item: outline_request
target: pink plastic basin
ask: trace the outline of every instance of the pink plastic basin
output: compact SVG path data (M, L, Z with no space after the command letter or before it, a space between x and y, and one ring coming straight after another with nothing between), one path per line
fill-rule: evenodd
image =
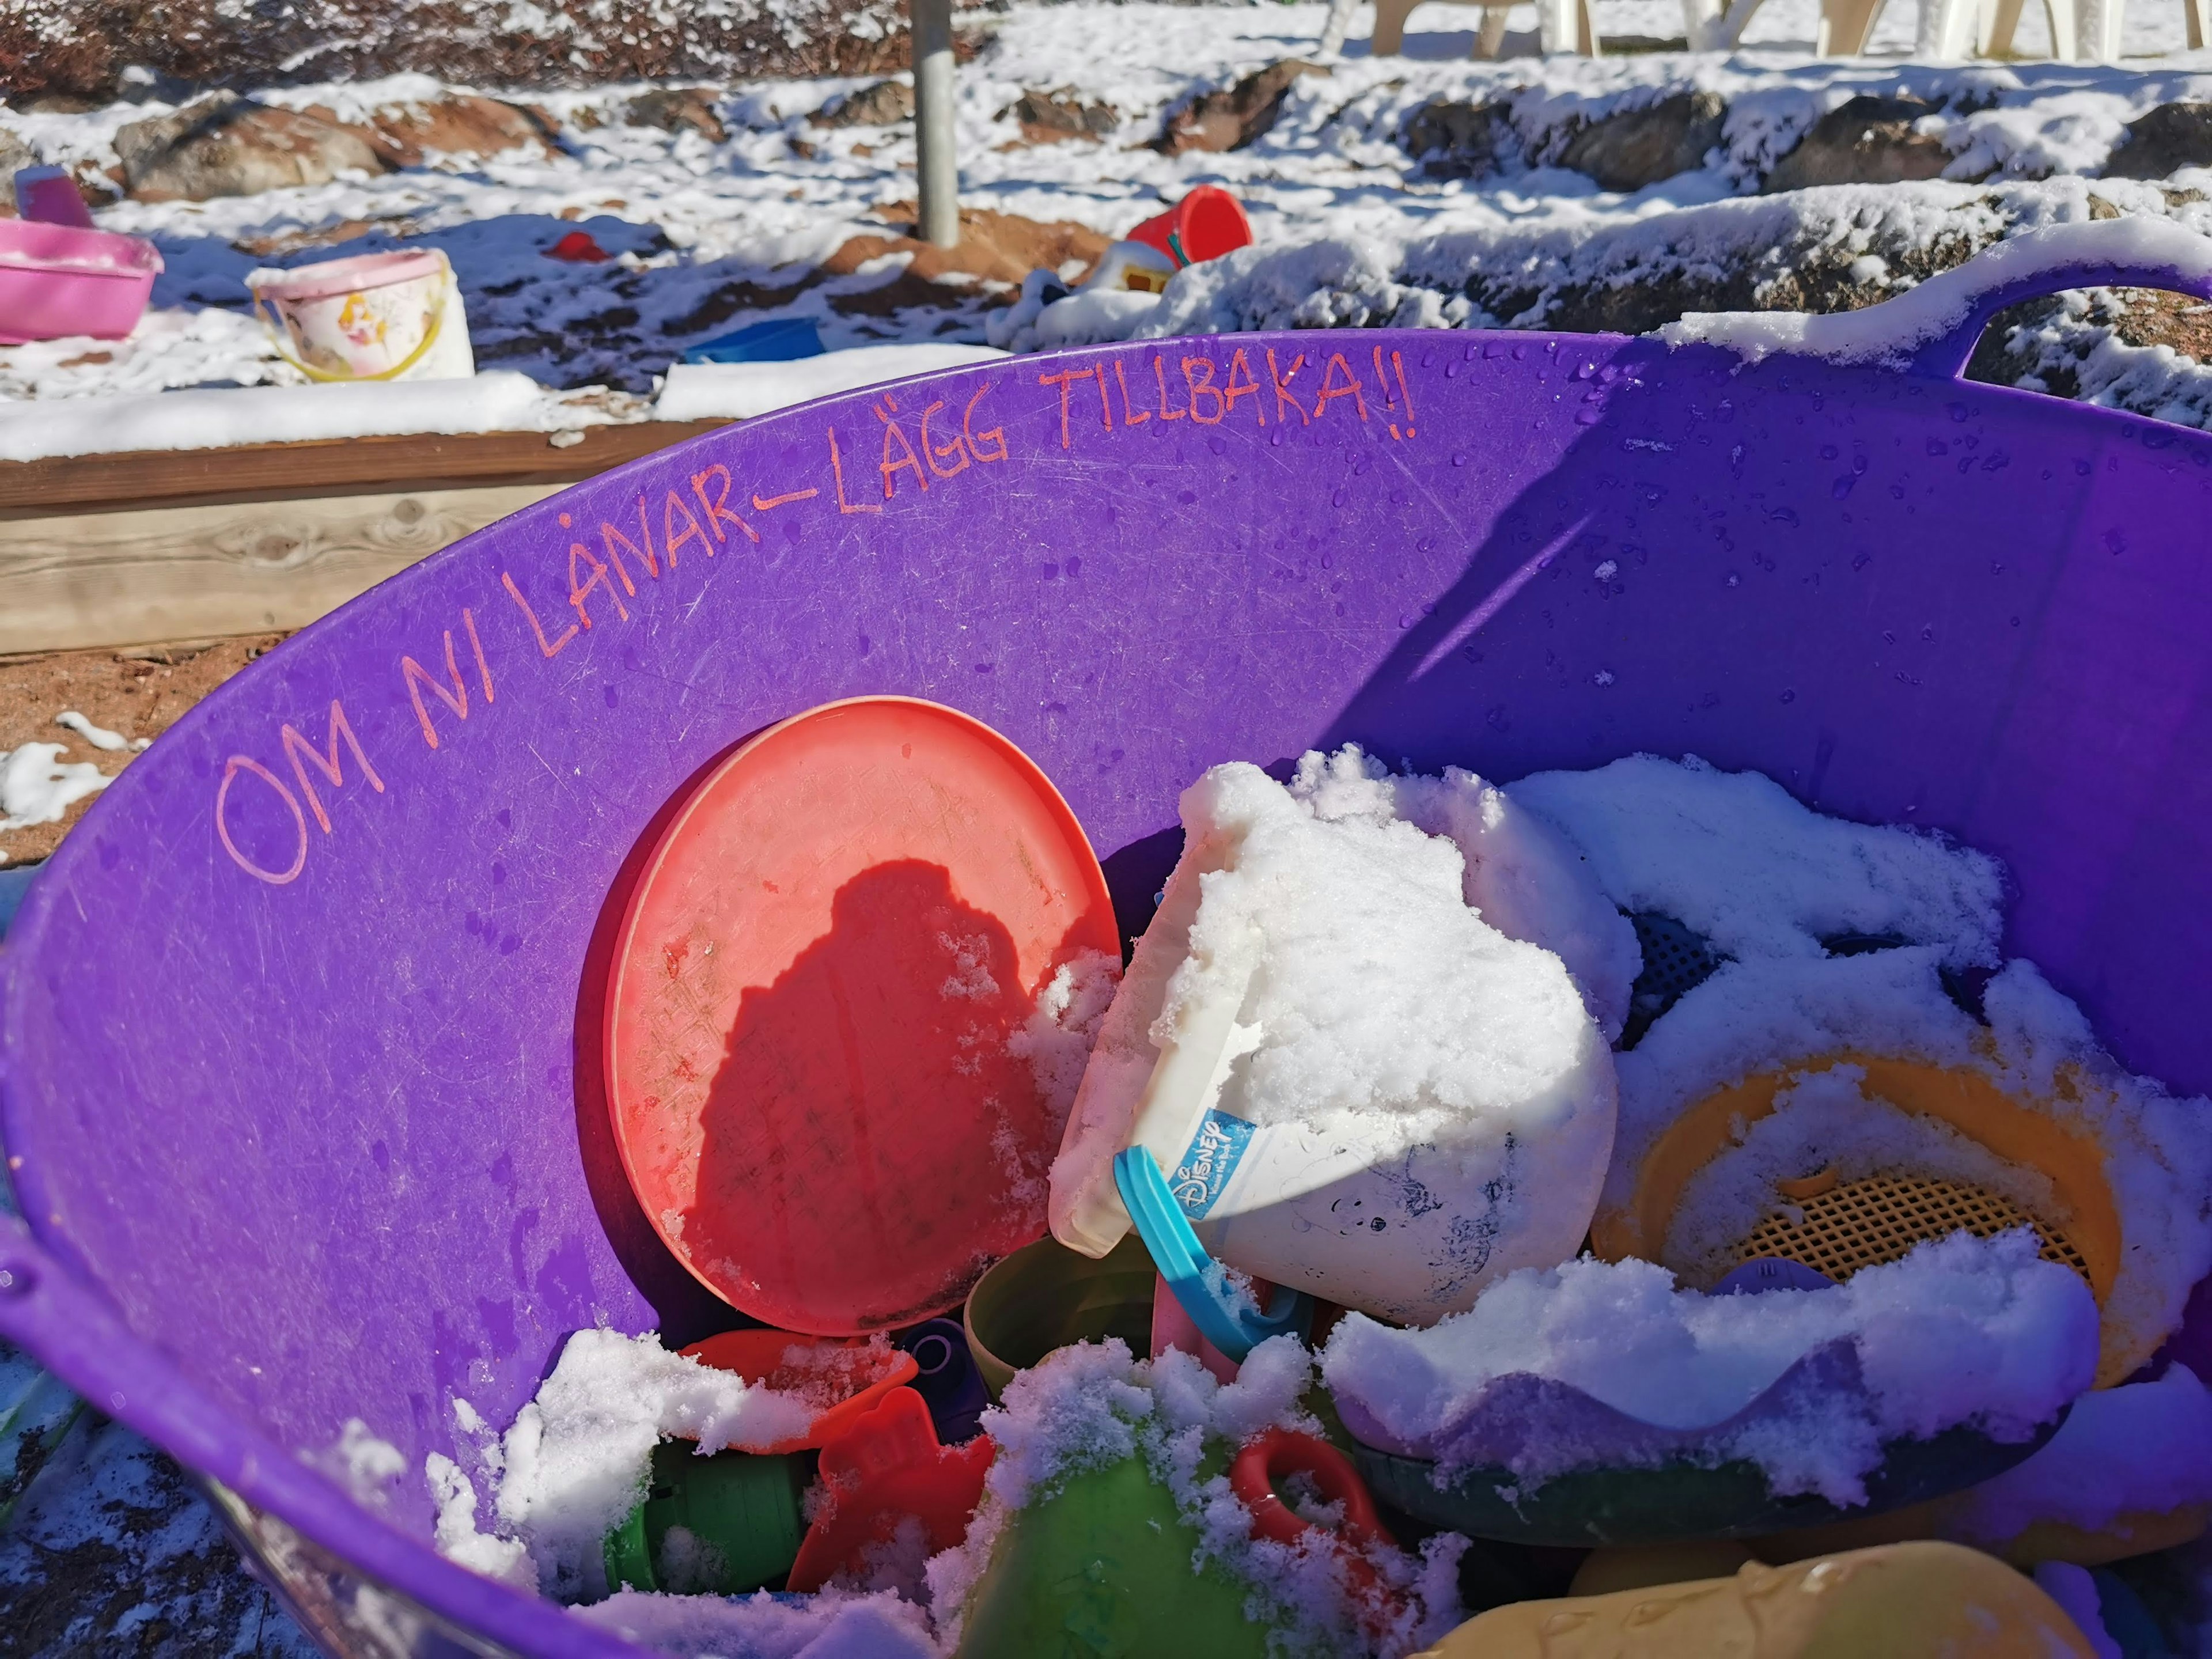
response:
M146 307L154 280L164 269L161 255L149 241L112 233L29 221L0 221L0 344L76 336L119 339L131 332Z

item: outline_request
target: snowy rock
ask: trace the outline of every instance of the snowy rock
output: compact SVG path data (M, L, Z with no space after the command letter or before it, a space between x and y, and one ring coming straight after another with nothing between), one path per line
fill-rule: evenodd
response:
M633 99L623 108L623 118L629 125L654 128L672 133L691 130L713 143L723 143L728 135L718 112L719 94L710 88L658 88Z
M1628 192L1704 166L1708 153L1721 143L1727 105L1716 94L1700 91L1679 94L1640 108L1622 111L1583 126L1569 139L1558 164L1587 174L1608 191Z
M1330 76L1329 68L1293 59L1279 62L1243 77L1229 88L1205 94L1170 117L1155 148L1170 156L1192 151L1220 152L1247 149L1273 127L1295 82L1305 76Z
M3 202L11 214L15 210L13 176L18 169L39 165L39 158L27 144L13 131L0 127L0 202Z
M2127 125L2127 139L2117 149L2103 170L2106 178L2163 179L2185 167L2212 166L2212 102L2172 102L2160 105Z
M1917 97L1859 95L1821 117L1768 174L1762 188L1768 192L1844 184L1886 184L1940 178L1953 158L1942 137L1919 129L1922 119L1939 114L1941 106Z
M544 150L555 147L556 129L547 118L524 107L475 94L454 94L443 98L380 108L365 123L343 125L368 144L385 164L394 168L417 166L433 154L483 155L532 147ZM306 113L336 122L337 118L321 107L312 107Z
M1085 102L1073 88L1048 92L1024 91L1022 97L1001 113L1001 118L1010 116L1019 124L1024 139L1030 143L1048 143L1075 139L1101 140L1111 136L1120 124L1120 112L1106 102Z
M831 100L811 118L814 125L823 127L888 126L914 119L915 98L910 82L893 77Z
M1492 104L1437 100L1421 106L1407 123L1401 137L1402 148L1421 165L1421 173L1433 179L1480 179L1497 170L1509 128L1507 110Z
M167 116L125 125L112 139L131 197L143 201L202 200L332 182L343 171L374 174L386 170L378 154L359 134L314 115L263 105L221 92Z

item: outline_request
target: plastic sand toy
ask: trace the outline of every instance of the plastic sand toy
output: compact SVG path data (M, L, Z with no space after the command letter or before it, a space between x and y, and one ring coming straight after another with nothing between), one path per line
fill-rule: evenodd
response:
M1443 826L1431 834L1413 801L1341 798L1328 762L1311 755L1287 789L1249 764L1214 767L1182 797L1186 846L1103 1025L1053 1170L1053 1231L1071 1249L1103 1255L1140 1215L1162 1268L1209 1340L1232 1356L1297 1318L1295 1303L1242 1311L1206 1285L1203 1253L1244 1273L1392 1319L1425 1323L1467 1307L1497 1275L1571 1253L1587 1226L1613 1139L1615 1085L1605 1037L1560 956L1492 927L1466 902L1468 855ZM1169 1231L1179 1221L1196 1235L1188 1250Z
M1198 1534L1179 1516L1173 1498L1134 1458L1075 1474L1055 1494L1024 1510L1006 1528L964 1618L961 1659L1027 1659L1060 1654L1190 1656L1190 1659L1262 1659L1269 1651L1269 1627L1246 1618L1247 1589L1215 1565L1191 1570Z
M1475 768L1580 849L1613 912L1668 918L1705 945L1712 970L1613 1048L1599 950L1495 948L1618 1085L1616 1166L1602 1148L1540 1180L1534 1144L1509 1184L1563 1197L1542 1218L1502 1206L1486 1298L1571 1267L1674 1309L1654 1264L1571 1261L1603 1182L1633 1170L1685 1105L1810 1057L1863 1054L1980 1073L2014 1103L2049 1099L2009 1073L2049 1059L2119 1102L2157 1156L2113 1173L2124 1265L2103 1307L2030 1233L1942 1239L1998 1362L1973 1370L1947 1346L1846 1339L1862 1364L1864 1444L1822 1408L1765 1443L1871 1492L1893 1440L1873 1401L1976 1398L1960 1420L1988 1444L2026 1448L2111 1353L2172 1329L2204 1270L2179 1191L2201 1196L2207 1148L2200 923L2212 911L2212 575L2200 556L2212 437L1960 380L2000 309L2102 283L2212 290L2201 239L2130 221L2025 232L1908 293L1848 316L1692 318L1660 339L1442 330L1212 334L1002 360L835 398L714 431L543 500L410 568L252 664L132 762L41 869L0 953L0 1133L21 1220L0 1236L0 1334L217 1486L243 1544L328 1640L633 1659L646 1597L575 1607L604 1576L604 1534L649 1493L654 1448L675 1429L769 1438L811 1420L796 1403L669 1352L726 1328L732 1305L823 1336L905 1330L969 1299L994 1262L1042 1237L1051 1159L1086 1069L1123 1065L1133 1107L1160 1056L1062 944L1109 963L1176 927L1277 914L1225 864L1201 872L1178 801L1199 779L1249 761L1255 817L1343 854L1367 892L1400 894L1421 927L1463 929L1469 860L1455 839L1373 805L1291 793L1297 757L1358 745L1396 777ZM1020 1358L971 1531L1003 1524L960 1604L975 1650L1027 1656L1081 1630L1132 1632L1127 1651L1259 1652L1250 1597L1277 1582L1190 1571L1218 1493L1176 1459L1200 1420L1228 1451L1297 1405L1312 1360L1278 1337L1252 1349L1231 1385L1173 1349L1154 1362L1097 1342ZM878 811L908 820L898 742L875 747L878 787L816 754L783 781L842 791L819 811L787 806L687 842L685 811L769 750L792 715L853 698L926 699L984 723L1050 780L1066 819L1042 845L1103 854L1081 881L986 854L1006 820L948 807L933 853L869 844ZM1600 836L1540 777L1592 776L1638 755L1706 757L1818 817L1903 850L1844 902L1790 910L1737 861L1695 892L1642 892L1650 834ZM1958 1561L1911 1581L1821 1565L1561 1609L1613 1642L1638 1606L1686 1630L1771 1588L1778 1602L1867 1620L1861 1652L1959 1634ZM1267 1003L1306 963L1389 932L1370 904L1265 963L1235 1024L1261 1027L1208 1109L1261 1104L1253 1078L1310 1030L1342 1037L1392 1111L1433 1024L1392 1018L1374 1034ZM1585 1345L1640 1382L1671 1332L1717 1330L1761 1366L1914 1259L1863 1266L1844 1284L1712 1297ZM925 1652L955 1615L886 1591L714 1605L714 1617L866 1619ZM2087 1535L2194 1500L2142 1468L2111 1482L2111 1514L2037 1485L2018 1508ZM1764 1142L1697 1217L1685 1248L1722 1271L1774 1188ZM1992 1555L1992 1639L2087 1650ZM878 1048L939 1079L952 1115L866 1109ZM1031 1484L1057 1421L1042 1385L1069 1374L1105 1404ZM2033 1181L1942 1140L1951 1171L2040 1218ZM1795 1103L1825 1123L1892 1122L1832 1077ZM1875 1361L1933 1352L1956 1391L1893 1393ZM1785 1052L1720 1018L1796 1006L1810 1040ZM915 957L902 1003L870 976L886 913ZM1192 1227L1217 1260L1294 1289L1328 1291ZM1243 947L1226 927L1179 953L1204 980ZM634 1074L620 1022L651 1015L659 1044ZM1226 1499L1210 1536L1269 1557ZM1456 1291L1401 1339L1451 1340ZM1451 1544L1394 1583L1449 1585ZM1412 1424L1390 1455L1416 1465L1446 1455ZM1894 947L1829 951L1823 939L1903 937Z
M1015 1374L1067 1344L1118 1338L1137 1352L1148 1351L1152 1323L1156 1269L1139 1237L1132 1233L1104 1257L1095 1259L1079 1254L1048 1237L1000 1261L979 1281L963 1309L967 1340L977 1369L994 1400Z
M1519 1603L1486 1613L1428 1651L1423 1659L1600 1659L1632 1651L1648 1659L1701 1659L1723 1653L1750 1659L1823 1659L1878 1654L1887 1659L2007 1659L2028 1654L2090 1659L2098 1653L2063 1608L2029 1579L1975 1552L1939 1544L1908 1544L1819 1559L1787 1567L1746 1566L1735 1577L1627 1589L1601 1595Z
M1019 1041L1058 975L1113 957L1116 939L1106 884L1081 829L1051 784L1011 743L974 720L929 702L877 697L834 704L777 724L738 748L695 785L660 834L629 905L608 985L607 1091L626 1172L667 1248L710 1289L741 1310L783 1328L835 1334L900 1326L957 1306L981 1269L1042 1231L1044 1175L1060 1121Z
M989 1439L978 1437L957 1447L940 1447L922 1398L911 1389L898 1389L854 1422L842 1437L823 1449L823 1497L790 1571L790 1588L795 1591L817 1590L841 1574L866 1576L866 1552L891 1545L901 1527L919 1522L924 1553L934 1553L959 1541L977 1504L995 1449Z
M727 1452L703 1458L679 1442L656 1448L647 1498L605 1541L604 1565L609 1588L690 1594L738 1595L781 1578L792 1569L805 1531L800 1500L813 1475L808 1460L793 1455Z

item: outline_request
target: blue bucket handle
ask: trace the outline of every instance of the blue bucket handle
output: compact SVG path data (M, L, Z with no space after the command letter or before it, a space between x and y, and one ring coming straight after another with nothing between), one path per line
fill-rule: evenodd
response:
M1205 1339L1231 1360L1240 1364L1259 1343L1287 1332L1304 1337L1310 1327L1314 1302L1307 1294L1279 1285L1271 1307L1263 1313L1228 1280L1199 1241L1186 1215L1170 1192L1152 1152L1136 1146L1121 1152L1115 1160L1115 1176L1121 1197L1159 1273Z

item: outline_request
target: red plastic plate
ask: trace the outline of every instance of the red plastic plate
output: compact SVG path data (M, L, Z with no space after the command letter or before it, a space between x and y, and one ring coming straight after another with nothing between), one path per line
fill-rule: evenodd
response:
M634 894L616 954L608 996L607 1083L617 1141L641 1206L672 1251L708 1287L742 1311L787 1330L838 1335L902 1326L957 1306L991 1262L1043 1234L1048 1171L1060 1130L1026 1061L1008 1049L1055 969L1084 951L1117 951L1118 936L1103 872L1076 818L1046 777L1010 741L957 710L909 699L866 698L827 705L769 728L708 776L670 824Z

